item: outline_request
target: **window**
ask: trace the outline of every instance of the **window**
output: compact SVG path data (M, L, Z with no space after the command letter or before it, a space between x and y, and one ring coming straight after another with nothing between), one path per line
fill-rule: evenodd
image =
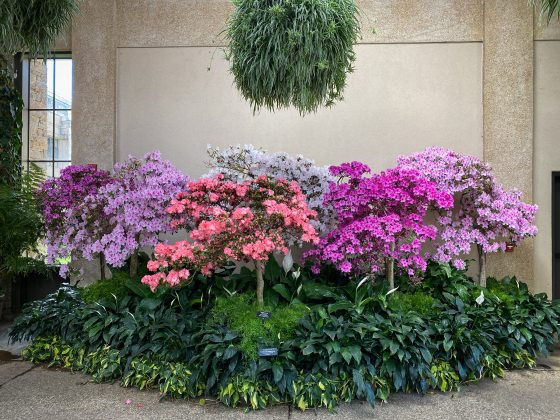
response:
M61 170L71 164L72 137L71 132L72 106L72 60L69 53L56 53L46 59L23 59L21 73L22 93L24 101L23 124L23 138L22 159L24 167L28 169L30 163L34 163L44 170L47 176L54 177L59 176Z

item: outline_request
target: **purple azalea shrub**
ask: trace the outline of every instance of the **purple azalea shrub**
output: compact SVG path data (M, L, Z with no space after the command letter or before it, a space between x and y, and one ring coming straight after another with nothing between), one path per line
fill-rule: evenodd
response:
M52 264L58 259L64 259L71 255L91 260L98 251L93 244L104 234L107 228L107 224L102 215L104 209L93 199L99 189L114 181L107 171L98 170L91 166L83 166L73 165L63 169L59 178L48 179L42 184L41 189L36 192L45 223L46 231L47 261ZM61 275L65 276L68 271L68 266L64 263L61 267Z
M159 150L145 155L142 160L129 156L127 161L115 164L113 173L114 181L101 187L97 194L97 200L103 203L104 209L104 216L110 221L111 229L101 237L96 245L97 249L103 252L108 263L114 266L123 266L129 257L134 256L141 247L148 246L155 246L159 241L157 235L174 231L170 225L170 215L165 211L168 205L178 192L185 190L188 178L175 168L170 161L162 160ZM135 275L135 267L131 267L131 274Z
M436 238L437 230L435 226L426 223L424 219L429 208L448 209L454 205L452 195L421 175L418 171L396 168L368 176L372 170L366 165L358 161L330 167L331 174L339 179L339 183L331 182L329 191L325 196L325 201L332 204L338 220L337 226L324 237L317 248L306 252L306 258L315 260L314 270L318 271L320 262L330 262L341 271L347 273L375 275L380 274L393 262L413 277L417 271L424 271L426 267L426 257L422 251L423 244Z
M475 157L462 155L443 148L431 147L422 152L399 157L398 164L400 168L417 171L443 189L447 190L454 194L458 204L455 208L440 212L438 219L439 240L433 258L440 262L452 262L454 266L460 269L465 268L465 262L460 257L470 252L472 246L476 244L480 258L481 283L485 284L485 254L505 249L507 241L518 245L524 238L536 235L537 231L534 221L538 206L525 203L521 200L521 193L515 190L507 191L495 178L489 165Z
M164 210L178 191L183 191L188 179L168 161L162 160L159 152L153 152L145 155L142 160L131 157L125 162L115 164L113 177L106 171L98 171L89 166L71 166L64 169L59 178L49 179L43 183L41 190L37 192L46 224L47 259L49 263L70 257L91 260L96 256L100 257L101 279L105 278L104 268L106 262L113 266L122 266L131 255L136 263L139 247L156 245L160 233L172 232L169 214ZM61 275L66 276L68 272L68 265L61 265ZM131 264L131 272L135 273L136 267Z

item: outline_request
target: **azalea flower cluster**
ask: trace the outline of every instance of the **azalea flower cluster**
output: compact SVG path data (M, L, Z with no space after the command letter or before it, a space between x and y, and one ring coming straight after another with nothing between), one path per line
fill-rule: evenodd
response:
M122 266L132 254L145 245L156 245L158 234L171 231L170 218L165 209L176 193L184 189L188 179L167 161L162 160L158 151L147 154L141 161L130 156L126 162L116 164L112 176L107 171L98 171L88 166L70 166L61 171L61 178L46 180L38 194L47 228L47 257L49 262L69 256L91 260L98 255L101 259L101 278L104 278L104 268L105 261L114 266ZM61 265L61 275L65 276L68 272L68 266Z
M59 178L53 178L45 180L36 194L39 200L45 224L50 234L55 235L62 236L61 232L65 227L65 218L67 214L76 209L81 205L85 197L89 195L96 194L99 188L111 182L112 178L107 171L97 170L94 166L84 165L86 166L74 165L62 169Z
M242 182L263 175L271 176L276 179L283 179L297 182L306 198L308 207L317 212L317 218L312 222L319 234L324 234L334 226L335 218L332 206L323 199L328 190L329 182L334 180L330 174L328 168L316 166L314 161L306 158L301 155L292 156L284 152L268 153L251 145L235 145L222 150L209 147L208 152L210 159L208 163L211 169L204 177L210 178L220 173L224 175L224 179L236 182Z
M470 252L472 245L477 245L480 254L505 250L507 241L517 244L525 238L536 235L537 229L534 222L538 206L525 203L521 200L521 193L515 190L507 191L496 180L489 165L472 156L465 156L443 148L433 147L419 153L399 157L398 163L401 168L417 170L425 177L438 185L439 189L444 189L454 194L459 205L455 208L438 213L438 229L440 241L436 245L436 251L433 258L441 262L451 262L458 268L465 268L465 262L459 257Z
M102 216L103 210L92 198L96 195L99 189L113 181L108 171L101 171L89 165L83 166L75 165L64 168L61 172L60 177L46 180L36 193L44 219L46 230L47 262L52 264L58 259L63 259L72 254L76 256L91 260L96 251L92 247L94 241L102 235L106 227L105 221ZM67 264L62 264L60 271L61 276L66 276L68 272Z
M145 155L142 160L129 156L127 161L115 164L113 171L114 182L108 184L99 189L96 199L104 204L104 216L110 220L110 230L102 236L95 246L99 251L104 253L108 263L118 267L124 265L128 258L143 246L155 246L158 242L158 234L169 233L173 231L170 225L170 217L165 210L167 205L176 194L185 188L188 178L179 171L168 161L162 160L159 150Z
M316 212L308 208L305 197L297 182L271 178L263 175L238 183L225 179L224 175L218 174L212 178L204 178L188 183L188 191L179 193L167 208L167 212L173 217L172 224L174 228L184 227L191 230L190 237L191 241L180 241L172 245L162 244L156 245L153 259L148 264L148 269L155 274L145 276L141 281L154 290L161 284L174 286L189 278L191 269L196 269L207 275L230 261L260 263L267 260L272 252L289 253L288 243L316 242L320 239L311 223L316 217Z
M449 192L439 189L437 184L425 178L417 171L397 167L371 176L371 169L360 161L330 167L331 174L340 178L338 183L331 183L329 192L324 198L333 204L338 220L337 227L322 238L318 247L305 253L306 258L315 261L314 270L318 272L321 262L333 263L341 272L363 274L380 274L390 259L412 276L418 271L425 271L427 257L422 251L422 247L425 242L436 238L437 230L435 226L426 223L424 219L429 209L435 208L444 210L453 207L453 197Z

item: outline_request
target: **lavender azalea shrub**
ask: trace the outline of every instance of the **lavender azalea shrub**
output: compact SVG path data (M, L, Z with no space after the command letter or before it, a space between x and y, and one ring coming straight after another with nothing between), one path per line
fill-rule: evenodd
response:
M47 180L38 193L46 226L47 257L49 262L79 258L90 260L100 256L100 278L105 279L105 263L115 266L123 266L131 256L131 275L136 275L137 265L137 252L141 247L155 245L158 241L158 234L173 232L170 223L170 215L164 210L177 192L184 191L188 179L168 161L161 159L160 153L156 151L145 155L143 159L130 158L126 161L115 165L113 177L107 171L99 171L89 166L70 166L62 171L60 178ZM65 277L68 273L68 265L62 264L60 272Z
M95 246L99 252L103 252L108 263L114 266L123 266L131 256L130 273L134 277L137 273L137 255L140 248L146 246L154 246L159 242L158 235L162 233L169 233L173 231L170 225L170 216L165 210L170 202L178 192L185 190L188 178L172 165L171 161L163 160L159 151L155 151L145 155L141 160L131 156L125 162L114 164L114 181L99 189L96 199L104 204L104 216L109 219L111 227L109 231L99 239Z
M459 257L469 253L473 244L477 247L480 263L480 282L484 287L486 280L486 254L505 249L507 241L517 245L525 238L535 236L538 230L534 224L537 206L525 203L521 199L521 193L515 190L507 191L495 178L490 167L475 157L462 155L443 148L431 147L422 152L399 157L398 162L401 168L417 170L424 176L455 195L458 205L453 209L439 212L439 241L434 257L439 262L451 262L458 268L465 268L465 262Z
M332 228L335 216L331 202L324 202L324 197L329 189L329 183L335 180L330 174L328 168L316 166L314 161L306 158L301 155L292 156L284 152L268 153L251 145L235 145L222 150L215 148L209 147L208 152L210 159L208 166L212 169L202 177L209 178L213 177L219 173L223 174L226 179L237 183L256 178L261 175L266 175L278 179L284 179L298 182L307 201L308 207L318 213L317 220L312 222L318 233L324 234Z

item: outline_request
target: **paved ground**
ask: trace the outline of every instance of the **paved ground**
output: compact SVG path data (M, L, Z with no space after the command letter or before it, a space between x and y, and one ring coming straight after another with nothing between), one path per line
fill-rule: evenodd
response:
M0 420L25 419L178 419L302 419L334 418L339 419L409 419L413 420L446 419L560 419L560 349L550 358L538 361L541 366L536 370L507 372L506 378L495 383L485 380L462 388L461 392L444 394L434 393L423 396L415 394L392 394L388 402L373 409L364 403L357 402L339 407L336 417L324 410L309 410L303 413L284 405L258 412L245 413L240 409L229 409L213 402L207 402L205 406L180 400L160 402L158 392L122 388L116 384L93 384L88 376L34 366L19 359L0 361ZM8 349L13 352L19 351L22 345L12 345L8 348L0 325L0 351Z
M91 383L88 376L34 366L24 361L0 362L0 419L180 419L301 419L334 418L326 410L300 412L283 406L258 412L245 413L241 410L229 409L210 401L203 407L194 402L178 401L160 402L157 392L126 389L117 385ZM493 383L487 380L475 385L465 386L459 393L419 395L413 394L393 394L388 403L372 409L366 404L358 402L339 407L337 418L342 419L467 419L560 419L560 371L549 369L509 372L504 380Z

